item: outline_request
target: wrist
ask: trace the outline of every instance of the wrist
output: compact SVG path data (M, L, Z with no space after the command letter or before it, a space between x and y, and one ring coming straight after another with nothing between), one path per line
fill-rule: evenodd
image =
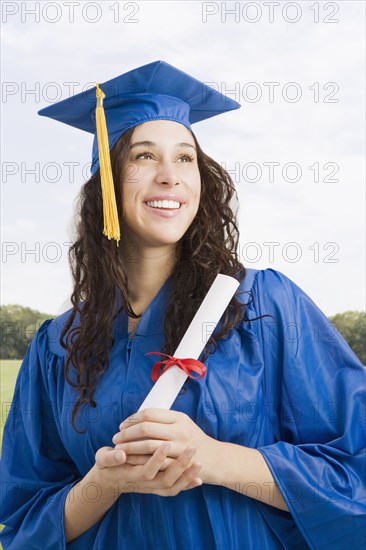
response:
M118 482L114 480L108 479L108 468L101 468L96 464L95 464L89 471L84 478L84 484L89 487L95 486L97 491L99 492L103 500L112 501L116 501L120 495L124 492L123 488L125 484L121 478Z
M210 441L207 450L206 460L201 472L199 472L197 477L200 477L204 483L218 485L222 483L222 479L224 479L223 472L225 465L225 457L226 443L210 437Z
M81 480L72 486L66 497L64 505L64 526L66 542L70 542L79 536L100 520L118 499L119 495L112 483L105 483L105 479L95 464Z

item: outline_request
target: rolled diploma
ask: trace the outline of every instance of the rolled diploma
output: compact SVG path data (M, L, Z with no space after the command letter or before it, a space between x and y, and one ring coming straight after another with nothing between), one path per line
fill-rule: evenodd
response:
M205 346L205 345L218 323L240 283L235 278L222 274L218 274L182 339L174 355L176 358L189 358L198 359ZM140 407L138 411L148 408L157 408L170 409L178 394L187 378L186 374L183 370L176 366L172 366L162 375L158 379Z

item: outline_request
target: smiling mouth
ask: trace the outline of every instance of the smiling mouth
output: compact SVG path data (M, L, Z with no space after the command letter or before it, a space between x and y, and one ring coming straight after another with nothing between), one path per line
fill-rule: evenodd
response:
M160 200L158 201L146 201L148 202L144 203L153 208L159 209L172 210L176 210L180 208L182 204L176 201L168 200Z

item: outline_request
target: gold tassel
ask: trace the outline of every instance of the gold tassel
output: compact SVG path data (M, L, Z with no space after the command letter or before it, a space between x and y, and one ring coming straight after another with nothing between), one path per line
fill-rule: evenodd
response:
M96 96L97 100L96 113L96 126L97 134L101 184L102 190L104 225L103 233L109 240L113 238L117 241L117 247L120 239L120 231L113 179L110 156L108 137L103 101L105 95L97 83L96 85Z

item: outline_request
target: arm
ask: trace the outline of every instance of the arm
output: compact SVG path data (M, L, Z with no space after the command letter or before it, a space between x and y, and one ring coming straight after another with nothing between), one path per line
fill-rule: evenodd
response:
M63 526L63 508L66 495L81 476L77 468L65 449L61 440L55 420L54 409L51 405L55 401L49 393L47 375L49 367L62 368L58 357L50 353L48 346L47 328L51 320L43 323L29 346L19 371L11 406L4 430L1 464L1 480L2 486L0 523L5 524L5 528L1 531L0 538L3 548L26 548L30 550L49 548L60 550L66 547Z
M254 289L257 305L255 315L270 313L274 322L267 318L261 319L263 349L265 356L265 375L266 401L277 405L271 418L275 436L275 443L258 448L267 464L296 524L309 546L318 550L328 548L362 547L366 543L365 460L365 432L364 428L366 372L355 355L326 317L305 293L291 281L280 273L267 270L258 274ZM267 509L263 509L269 522L276 522Z
M99 521L112 506L119 496L114 487L103 487L101 483L95 465L83 479L71 488L65 500L64 511L64 524L66 543L70 542L86 531Z
M206 477L202 476L205 483L224 486L246 496L253 498L262 502L288 512L288 508L282 496L269 468L260 452L254 449L231 443L216 441L216 445L215 452L211 455L215 457L214 464L210 465L207 471Z

